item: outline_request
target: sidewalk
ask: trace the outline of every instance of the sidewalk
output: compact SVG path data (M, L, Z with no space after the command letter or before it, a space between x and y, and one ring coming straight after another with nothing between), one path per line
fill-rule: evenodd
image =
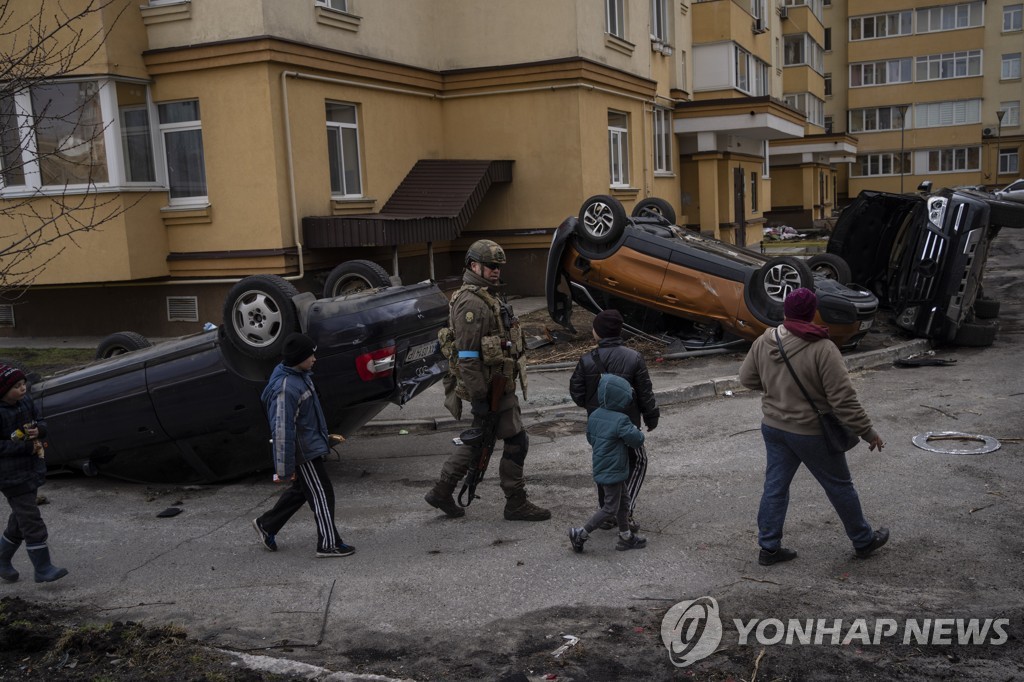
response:
M745 348L736 352L655 363L648 366L659 406L727 395L731 392L746 390L738 383L737 372L746 352ZM456 424L469 424L468 420L456 421L444 407L443 385L437 383L405 406L389 405L364 427L363 431L385 433L399 430L418 431L454 428ZM582 418L586 414L571 401L567 390L573 367L552 369L528 369L527 399L520 401L524 417L542 420L574 415ZM931 347L927 339L911 339L885 347L844 354L848 370L855 371L890 363L895 359L922 352ZM512 301L516 315L524 315L547 307L544 297L528 297Z

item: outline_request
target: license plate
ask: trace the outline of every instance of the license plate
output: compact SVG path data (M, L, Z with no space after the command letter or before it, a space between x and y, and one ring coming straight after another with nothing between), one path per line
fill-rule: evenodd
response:
M873 323L873 319L865 320L860 323L859 331L863 331L869 329Z
M419 344L410 348L407 352L405 362L413 362L427 357L433 354L437 347L437 342L435 341Z

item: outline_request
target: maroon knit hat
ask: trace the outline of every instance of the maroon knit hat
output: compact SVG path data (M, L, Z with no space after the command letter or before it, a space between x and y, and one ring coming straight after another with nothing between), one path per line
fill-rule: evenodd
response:
M808 322L812 321L817 308L817 298L814 292L806 288L799 288L792 291L786 298L784 302L784 315L786 319Z
M26 379L25 375L22 370L12 366L4 365L0 365L0 398L3 398L14 385L20 381Z
M623 318L620 312L614 309L609 309L601 312L596 315L593 322L593 328L599 338L608 338L621 336L623 324Z

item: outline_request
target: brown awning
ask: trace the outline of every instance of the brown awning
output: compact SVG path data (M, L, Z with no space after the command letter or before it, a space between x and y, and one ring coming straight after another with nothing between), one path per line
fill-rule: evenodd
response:
M340 216L304 217L302 222L304 243L307 248L364 247L445 241L457 238L482 200L492 183L511 181L513 160L452 160L426 159L418 161L382 208L381 213Z

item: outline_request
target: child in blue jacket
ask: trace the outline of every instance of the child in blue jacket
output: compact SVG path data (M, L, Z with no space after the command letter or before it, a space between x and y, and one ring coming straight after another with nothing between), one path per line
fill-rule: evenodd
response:
M644 443L644 435L628 416L627 410L633 403L633 389L625 379L613 374L603 374L598 385L598 398L600 406L588 418L587 437L593 449L592 460L594 481L604 489L604 504L583 526L570 528L569 533L570 542L575 552L581 553L589 534L608 518L616 518L619 530L618 539L615 549L621 551L646 547L646 539L630 530L628 521L630 505L629 494L625 484L629 474L628 448L638 448Z

